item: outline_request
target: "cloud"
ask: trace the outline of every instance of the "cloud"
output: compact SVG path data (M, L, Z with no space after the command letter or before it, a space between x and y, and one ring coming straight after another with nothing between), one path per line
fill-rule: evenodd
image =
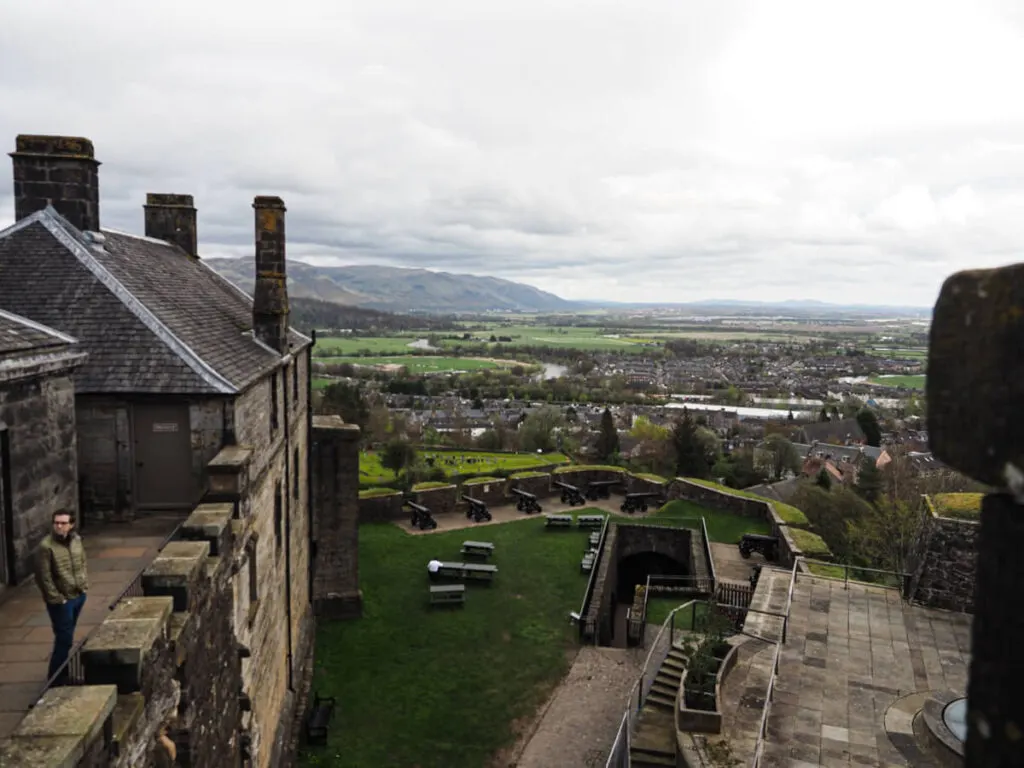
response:
M289 255L318 264L349 263L420 267L508 277L572 298L684 301L705 298L850 300L929 305L949 272L1013 262L1024 237L1024 104L1014 96L1024 64L1024 13L1010 0L836 4L810 0L729 0L653 1L637 6L606 1L435 2L294 0L289 3L181 0L171 5L104 0L82 17L60 0L37 0L0 9L0 71L17 74L0 80L0 137L29 131L92 137L100 159L103 224L141 232L145 192L184 192L196 195L203 254L251 257L252 195L280 194L288 203ZM10 195L0 196L0 224L14 213Z

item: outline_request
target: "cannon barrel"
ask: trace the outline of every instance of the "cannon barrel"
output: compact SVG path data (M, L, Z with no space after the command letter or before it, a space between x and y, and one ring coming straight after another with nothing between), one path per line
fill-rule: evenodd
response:
M578 491L578 487L561 481L553 481L553 484L558 487L567 490L574 491Z
M461 498L471 504L476 505L483 505L484 503L483 501L476 499L465 494L461 494Z
M406 500L404 503L414 510L421 513L429 513L429 509L426 507L409 500Z
M511 491L514 494L526 498L536 498L534 494L527 492L517 488L512 488Z

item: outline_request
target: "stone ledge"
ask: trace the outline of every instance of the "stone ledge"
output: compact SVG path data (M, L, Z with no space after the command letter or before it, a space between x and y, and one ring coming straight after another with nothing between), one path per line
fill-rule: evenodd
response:
M201 572L210 552L210 543L206 541L175 541L166 545L149 567L143 572L142 581L143 590L147 596L169 596L174 599L174 611L184 611L189 609L190 594L199 578Z
M215 556L221 554L224 535L229 526L234 510L234 505L230 503L212 503L198 505L182 526L180 532L182 539L193 541L207 541L210 545L210 554Z
M183 633L191 618L191 613L187 612L173 612L170 617L168 627L168 637L175 652L175 662L178 667L185 661L185 645L180 641Z
M24 718L9 738L0 743L0 766L31 766L35 768L74 768L82 758L91 744L101 735L106 723L113 713L117 700L117 689L112 685L63 686L48 690L37 704Z
M156 642L166 632L174 601L169 597L145 597L123 600L92 634L85 643L81 655L87 682L91 684L116 684L120 693L125 694L139 690L143 660Z
M329 439L344 442L354 442L359 440L361 436L361 430L357 425L346 423L340 416L332 415L328 416L313 416L313 431L321 433L316 435L317 439Z

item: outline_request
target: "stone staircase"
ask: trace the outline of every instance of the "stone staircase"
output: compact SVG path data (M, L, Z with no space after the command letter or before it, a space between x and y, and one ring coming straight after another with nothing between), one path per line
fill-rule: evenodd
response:
M676 766L676 737L674 713L678 691L688 660L680 645L674 645L669 651L657 674L641 709L630 745L630 764L639 768L667 768Z

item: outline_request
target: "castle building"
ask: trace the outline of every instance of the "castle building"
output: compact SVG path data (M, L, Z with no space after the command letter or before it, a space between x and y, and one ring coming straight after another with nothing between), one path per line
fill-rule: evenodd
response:
M174 674L138 671L130 682L100 651L103 633L86 641L82 652L86 689L116 687L115 699L141 692L147 728L174 718L182 752L194 754L193 765L285 766L295 711L301 709L301 678L308 672L314 641L314 598L332 616L359 615L355 509L357 482L356 428L331 423L315 441L310 383L312 339L290 328L286 275L285 203L277 196L254 198L255 288L252 298L207 266L198 254L197 213L191 194L147 194L143 211L144 235L100 228L99 168L91 141L72 137L20 135L13 154L16 223L0 233L0 581L10 589L30 575L30 557L58 507L76 511L87 542L90 527L137 521L151 514L180 515L181 528L141 580L147 617L156 617L156 639L137 650L142 657L176 656ZM156 700L174 689L161 713L153 709ZM319 571L314 555L318 548L329 556ZM160 557L176 561L160 572ZM315 452L322 490L312 469ZM342 522L341 503L353 509Z

